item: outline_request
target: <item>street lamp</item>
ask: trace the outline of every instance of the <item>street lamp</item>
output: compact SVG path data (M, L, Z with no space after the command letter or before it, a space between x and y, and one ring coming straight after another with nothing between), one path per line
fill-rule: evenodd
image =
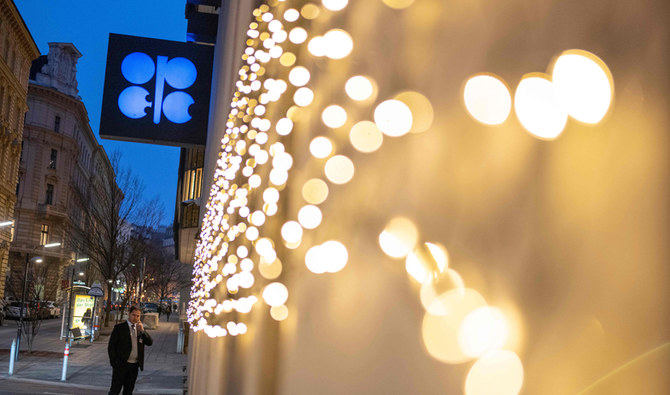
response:
M17 332L17 341L16 354L15 359L18 360L20 347L21 335L23 328L23 321L25 302L25 298L27 283L27 279L28 267L30 262L39 263L43 262L42 257L36 256L31 259L30 257L30 253L26 251L26 260L24 268L24 272L22 292L21 302L20 306L19 315L19 324ZM48 248L57 247L61 245L61 243L51 243L43 245L37 246L33 248L32 252L36 251L38 247Z

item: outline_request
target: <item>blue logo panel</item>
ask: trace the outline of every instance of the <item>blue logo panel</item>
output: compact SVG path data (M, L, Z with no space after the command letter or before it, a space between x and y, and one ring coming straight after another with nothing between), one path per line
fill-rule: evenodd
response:
M121 140L185 146L205 144L209 106L213 52L213 47L191 43L184 43L129 36L110 34L100 130L101 137Z

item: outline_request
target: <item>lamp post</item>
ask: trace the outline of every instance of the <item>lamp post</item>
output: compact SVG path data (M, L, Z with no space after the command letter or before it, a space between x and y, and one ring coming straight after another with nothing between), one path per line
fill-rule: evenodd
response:
M17 361L19 358L19 353L20 347L21 335L23 328L23 322L25 302L25 298L27 283L27 279L28 267L31 262L40 263L44 260L38 256L30 258L30 253L26 251L26 260L24 270L23 285L22 290L22 294L19 313L19 323L17 331L17 344L15 358ZM46 248L57 247L61 245L61 243L50 243L43 245L37 246L33 248L33 252L40 247Z

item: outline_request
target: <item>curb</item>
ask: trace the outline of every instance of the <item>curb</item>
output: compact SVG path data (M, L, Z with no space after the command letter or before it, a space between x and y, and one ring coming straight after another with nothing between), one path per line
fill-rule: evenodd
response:
M74 388L86 390L93 390L105 392L109 392L109 386L104 387L81 384L77 384L68 382L43 380L27 378L20 378L3 374L4 375L0 375L0 379L11 381L32 383L36 384L51 385L70 388ZM133 392L139 394L151 394L182 395L184 390L172 389L150 389L138 390L137 386Z

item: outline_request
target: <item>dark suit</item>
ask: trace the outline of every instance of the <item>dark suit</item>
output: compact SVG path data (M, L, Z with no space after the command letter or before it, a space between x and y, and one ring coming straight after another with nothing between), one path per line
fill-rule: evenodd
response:
M123 322L116 325L115 326L110 337L108 345L108 352L111 365L113 369L112 385L109 394L118 394L123 386L123 394L132 394L138 372L138 368L143 371L144 357L144 345L151 346L153 341L146 331L137 334L137 363L128 363L132 348L130 328L127 322Z

